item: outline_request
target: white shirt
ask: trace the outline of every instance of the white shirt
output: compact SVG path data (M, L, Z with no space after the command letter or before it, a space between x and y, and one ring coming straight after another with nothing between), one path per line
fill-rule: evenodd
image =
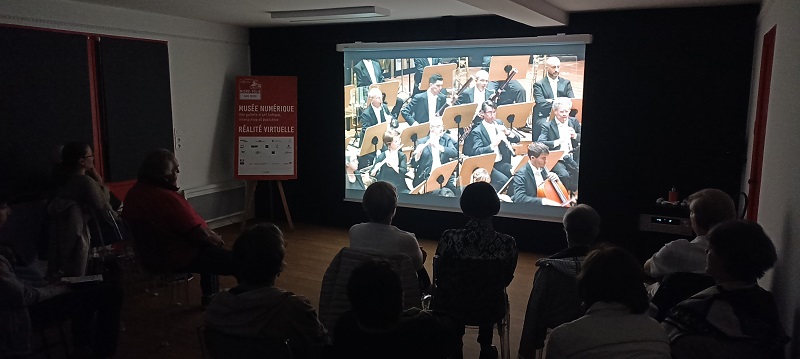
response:
M572 143L570 133L574 131L568 124L569 120L564 121L563 123L556 119L555 120L557 125L559 133L559 137L558 142L564 144L559 149L566 151L572 150Z
M488 123L485 121L480 122L484 128L489 135L491 143L495 143L498 137L502 135L498 131L497 127L495 123ZM501 161L502 157L499 149L499 145L493 150L496 155L495 162Z
M435 137L435 139L432 135L429 139L429 142L431 142L435 144L434 146L430 146L429 148L431 153L432 159L432 163L431 170L432 170L440 166L441 166L440 151L438 150L439 140L440 137Z
M364 59L363 62L365 66L366 67L371 80L372 84L377 83L376 75L374 69L374 67L372 63L372 60L366 59Z
M698 236L693 240L679 239L668 243L652 256L649 276L654 277L662 277L668 274L679 272L698 273L702 274L705 273L706 261L706 250L709 244L705 236Z
M436 115L436 113L438 109L436 108L438 96L434 95L428 90L427 92L426 90L428 102L428 111L429 119Z
M559 97L558 94L558 79L560 78L553 79L548 76L547 77L549 82L552 90L553 96L553 98Z
M398 151L396 150L387 149L385 153L386 157L386 162L387 164L391 164L393 168L398 168L399 166L399 160Z
M382 107L376 107L371 105L372 108L377 120L377 123L379 123L383 122L382 114L383 110Z
M529 160L528 164L534 175L534 177L536 181L536 187L540 186L545 180L546 178L542 176L542 168L538 168L532 165Z

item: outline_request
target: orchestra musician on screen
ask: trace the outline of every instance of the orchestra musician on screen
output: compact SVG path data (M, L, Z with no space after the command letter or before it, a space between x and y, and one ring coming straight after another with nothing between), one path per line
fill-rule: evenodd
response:
M569 98L546 99L547 105L552 106L554 117L541 122L536 137L505 126L502 121L496 118L498 105L496 101L502 93L505 83L511 82L515 73L525 74L529 71L507 70L508 78L504 81L496 81L496 86L490 86L489 73L483 69L477 69L470 78L466 66L463 72L444 77L438 73L428 77L428 88L412 97L408 102L390 111L384 100L386 95L377 88L370 89L359 116L361 139L368 128L389 121L388 131L383 135L384 146L371 152L361 151L362 156L348 155L345 160L346 189L360 189L377 180L387 181L395 185L400 193L425 193L443 196L448 193L459 194L462 185L458 180L463 163L472 157L489 154L495 154L493 166L475 170L467 179L490 182L501 198L514 203L568 207L574 203L577 196L577 186L581 125L575 118L569 116L572 104ZM477 103L476 116L471 125L447 130L441 120L446 106ZM359 62L354 68L353 77L358 84L385 80L373 74L381 69L375 60ZM456 159L460 160L445 183L438 181L444 192L435 191L423 185L438 167ZM530 79L519 79L531 84L531 95L545 84L549 85L550 74L554 73L556 86L568 80L558 77L557 57L549 57L545 67L546 77L534 85ZM428 134L416 128L414 134L427 135L415 141L413 146L402 148L400 135L409 125L429 124ZM396 112L402 113L401 122L406 121L400 127L392 126L399 118L392 116ZM361 143L356 141L349 144L348 154L361 147ZM355 168L369 156L369 165L360 172ZM520 141L532 141L527 149L513 147ZM550 151L565 151L557 158L550 156ZM471 162L488 160L485 155ZM445 77L456 81L444 84ZM468 81L458 81L465 73ZM532 117L542 106L538 103Z

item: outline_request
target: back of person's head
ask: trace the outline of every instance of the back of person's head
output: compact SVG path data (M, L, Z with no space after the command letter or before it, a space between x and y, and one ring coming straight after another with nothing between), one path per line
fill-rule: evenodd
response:
M479 219L489 218L497 214L500 209L500 201L495 190L490 183L484 182L475 182L466 186L463 191L460 200L460 206L464 214L470 218Z
M719 189L707 188L694 193L688 197L689 206L693 220L697 227L696 230L700 231L699 235L709 231L716 225L723 222L736 219L736 209L733 201L729 195Z
M175 160L174 154L168 150L164 149L159 149L150 153L146 156L139 169L138 174L138 179L143 180L156 181L160 181L170 174L169 172L171 168L172 164Z
M383 181L378 181L367 187L362 198L362 206L372 222L390 223L395 213L397 202L397 193L395 187L390 183Z
M479 167L473 171L471 178L471 182L469 183L482 182L490 182L491 178L489 173L486 169Z
M235 269L235 275L238 281L256 284L274 284L274 280L283 269L285 252L285 244L281 230L272 223L261 223L248 228L238 237L233 246L232 252Z
M398 273L394 270L389 262L381 260L368 260L363 263L353 270L347 285L348 298L360 324L369 328L388 328L397 322L403 311L403 294L401 278Z
M752 282L762 277L766 271L773 267L777 259L775 246L759 224L743 220L736 220L722 223L714 227L708 234L709 250L721 260L721 268L728 276L737 281Z
M590 206L586 204L580 204L568 209L565 214L562 221L567 236L568 242L570 246L579 245L590 245L595 240L599 233L601 219L598 213Z
M632 255L624 249L617 247L605 246L592 251L587 256L583 263L581 271L578 276L578 291L587 308L597 302L616 302L627 306L632 313L640 314L645 312L649 306L649 302L646 290L643 284L644 276L642 267Z

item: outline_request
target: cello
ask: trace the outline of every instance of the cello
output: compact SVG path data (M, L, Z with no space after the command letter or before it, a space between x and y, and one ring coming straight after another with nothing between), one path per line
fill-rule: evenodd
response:
M546 198L561 204L562 207L571 207L574 201L575 200L569 198L569 193L561 181L557 179L555 181L548 178L537 187L537 197Z

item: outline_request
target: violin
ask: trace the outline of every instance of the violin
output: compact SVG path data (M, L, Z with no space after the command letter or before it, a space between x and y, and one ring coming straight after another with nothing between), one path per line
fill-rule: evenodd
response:
M574 200L570 199L568 191L560 180L552 180L548 178L537 187L537 197L546 198L561 204L562 207L569 207L573 204Z

